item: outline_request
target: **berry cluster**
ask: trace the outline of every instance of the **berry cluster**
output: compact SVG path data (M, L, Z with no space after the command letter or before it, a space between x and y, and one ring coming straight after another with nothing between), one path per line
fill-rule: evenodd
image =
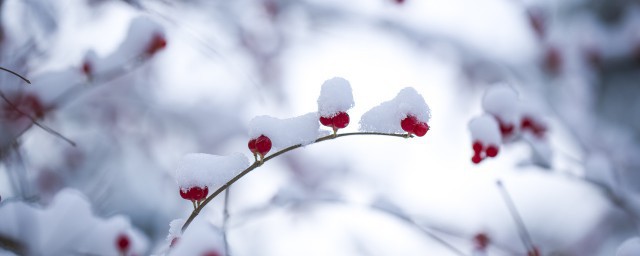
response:
M194 208L195 209L200 202L205 199L208 194L208 187L206 186L202 187L194 186L195 187L185 188L180 188L180 194L182 198L188 200L192 201Z
M270 151L272 147L272 143L269 137L268 137L264 135L260 135L259 137L252 139L249 140L248 145L249 150L251 151L255 158L257 162L258 161L262 162L263 160L265 155ZM259 155L259 160L258 158Z
M332 116L320 116L319 120L322 125L332 128L333 130L334 135L336 135L338 129L342 129L347 127L350 121L349 115L345 112L338 112L336 115Z
M489 144L485 147L481 141L477 140L473 142L472 146L474 153L472 160L473 163L476 164L480 163L483 160L488 157L492 158L497 156L499 152L499 148L497 145Z
M401 120L401 128L405 131L410 135L415 134L416 136L421 137L425 135L429 129L429 125L425 122L420 122L414 115L408 114L405 118Z
M530 132L535 136L539 138L543 138L544 137L547 130L547 129L546 125L539 121L536 121L534 118L524 115L521 121L521 125L520 127L523 132Z
M473 237L473 241L475 249L481 251L485 251L490 243L490 239L489 236L484 233L478 233Z

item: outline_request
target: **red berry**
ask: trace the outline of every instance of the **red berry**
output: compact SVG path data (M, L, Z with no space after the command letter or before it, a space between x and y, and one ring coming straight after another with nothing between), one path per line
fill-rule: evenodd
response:
M129 250L131 244L130 241L129 237L125 234L120 234L116 239L116 245L119 252L124 254L125 253Z
M319 118L321 124L325 126L332 127L333 123L333 118L331 117L327 117L321 116L320 119Z
M172 239L170 243L170 248L172 248L178 243L179 239L180 238L176 237Z
M345 112L340 112L335 116L333 118L333 123L332 121L334 128L342 129L348 126L350 120L349 115Z
M560 51L557 47L551 46L549 46L546 50L544 58L544 67L546 71L554 75L560 73L562 67L563 61L563 59Z
M406 1L404 0L395 0L393 1L397 4L402 4Z
M532 129L534 127L534 123L532 119L528 117L523 117L522 121L521 122L521 128L524 130L528 129Z
M261 135L256 140L256 146L257 152L261 154L263 156L267 154L270 150L272 146L272 142L271 141L267 136Z
M201 255L204 256L221 256L221 254L219 252L215 251L208 251L203 254Z
M248 143L248 147L253 154L256 154L258 152L256 146L256 139L250 139Z
M476 249L483 250L485 250L489 244L490 243L490 239L489 238L486 234L482 233L481 233L474 235L473 241Z
M483 160L479 152L475 154L474 155L471 160L474 164L478 164Z
M82 72L86 75L92 75L93 68L90 62L85 61L82 66Z
M425 135L429 129L429 127L427 123L421 122L414 126L413 132L419 137L421 137Z
M417 118L415 116L411 115L407 115L401 122L401 128L405 131L411 134L415 133L414 132L414 128L418 122Z
M156 53L158 51L166 47L167 42L164 36L160 34L154 34L145 52L148 55L152 55Z
M193 187L189 190L191 194L190 195L192 200L196 200L196 201L204 199L208 194L208 187L206 186L203 188L197 187Z
M497 156L497 155L499 151L497 146L495 145L489 145L486 150L485 152L488 157L493 157Z
M191 200L189 193L189 190L188 189L186 190L182 188L180 188L179 191L182 198L187 200Z
M507 137L513 134L515 127L513 124L508 124L504 123L499 120L499 126L501 133L503 137Z
M481 142L479 141L474 141L472 147L475 153L477 154L483 150L483 146Z

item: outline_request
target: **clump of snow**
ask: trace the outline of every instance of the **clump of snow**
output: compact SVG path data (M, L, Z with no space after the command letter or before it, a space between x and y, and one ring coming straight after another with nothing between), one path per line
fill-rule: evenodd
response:
M85 56L85 62L91 67L92 73L102 74L102 73L119 68L135 58L139 57L146 53L146 51L156 36L165 37L165 32L162 26L148 17L144 16L140 16L132 20L126 36L124 40L114 52L107 56L100 58L102 57L97 56L93 50L89 50Z
M350 109L355 105L350 84L346 79L339 77L335 77L324 82L321 88L320 96L317 101L318 105L318 112L320 116L327 117L332 117L341 112L345 112Z
M413 87L408 87L401 90L396 97L389 101L384 102L368 111L364 113L360 121L360 131L394 133L403 133L401 125L401 121L409 115L412 115L416 117L418 121L428 123L431 117L431 111L424 99Z
M184 219L175 219L170 222L169 227L170 225L169 232L169 233L166 239L170 243L174 238L178 238L182 236L182 226L185 224L186 220Z
M50 106L57 97L71 88L86 81L86 76L82 73L80 69L74 67L43 73L31 79L32 84L26 87L25 87L27 91L35 93L45 106Z
M514 124L517 128L520 118L520 113L518 95L515 90L506 84L497 84L487 90L482 100L482 106L485 112L493 115L498 118L503 122L507 124Z
M599 184L611 190L611 192L616 192L617 184L616 180L615 171L610 161L604 154L600 153L594 153L589 155L585 161L585 178L589 180Z
M640 255L640 237L633 237L628 239L619 246L617 252L616 251L616 256L635 256Z
M169 253L170 256L195 255L204 255L209 252L216 252L220 255L226 255L224 248L224 243L222 238L222 234L219 230L214 228L211 224L201 220L196 219L185 232L176 245Z
M193 187L207 187L214 190L220 187L249 166L249 162L245 155L237 153L227 156L221 156L202 153L190 153L182 157L176 172L176 181L181 189L187 189Z
M269 116L260 116L253 118L250 122L250 127L249 134L250 138L256 138L261 135L265 135L271 140L273 148L280 149L299 144L303 145L307 145L315 141L322 134L319 128L319 118L317 113L309 113L301 116L285 119L280 119Z
M468 125L471 135L473 141L479 141L486 145L496 145L496 146L501 144L501 135L499 125L495 119L491 116L485 114L481 116L473 118L474 119L470 120Z
M101 219L93 215L90 204L80 192L70 189L64 189L57 193L50 204L44 209L35 207L19 201L4 203L0 209L0 236L14 240L25 246L27 255L64 255L93 253L103 255L117 255L118 253L115 243L117 237L122 233L130 239L131 246L128 253L142 255L148 247L148 242L142 233L134 229L125 217L117 215L108 219Z

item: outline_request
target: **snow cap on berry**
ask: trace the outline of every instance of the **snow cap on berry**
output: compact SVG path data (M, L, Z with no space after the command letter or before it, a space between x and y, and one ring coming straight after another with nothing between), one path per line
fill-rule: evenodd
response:
M278 149L282 149L290 146L299 144L306 145L315 141L321 134L319 129L320 125L318 121L318 113L309 113L301 116L285 119L280 119L269 116L259 116L252 119L250 122L249 138L253 139L263 135L267 137L271 140L273 148Z
M503 83L501 83L493 86L486 91L482 100L482 106L484 111L498 118L503 122L517 126L519 123L519 115L520 115L518 95L516 91L508 85Z
M468 126L471 133L472 140L473 142L478 141L482 143L485 148L489 145L495 145L497 146L501 144L501 135L498 123L494 117L485 114L474 118L469 122Z
M332 117L341 112L346 112L355 105L350 84L346 79L339 77L335 77L326 81L322 84L320 95L317 101L318 105L318 112L321 117Z
M205 220L201 218L196 218L194 221L184 233L175 247L170 251L169 256L196 255L204 255L209 252L215 251L220 253L220 255L225 255L224 250L224 243L222 237L222 233Z
M422 96L412 87L408 87L401 90L396 97L389 101L384 102L368 111L364 113L360 121L360 131L377 132L402 133L401 121L409 115L415 116L419 122L428 123L431 117L431 112L429 107Z
M202 153L191 153L184 156L181 160L178 168L176 172L176 178L178 185L181 189L187 189L193 187L207 187L213 191L217 189L243 170L249 166L249 162L245 155L239 153L235 153L228 156L221 156Z

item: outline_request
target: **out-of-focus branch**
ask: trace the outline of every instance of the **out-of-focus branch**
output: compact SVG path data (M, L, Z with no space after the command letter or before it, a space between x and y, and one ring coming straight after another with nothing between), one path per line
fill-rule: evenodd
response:
M27 113L19 109L19 107L9 100L4 93L0 92L0 97L14 110L20 114L28 118L32 123L33 124L41 128L45 131L63 140L71 145L75 147L76 143L66 137L53 129L43 124L38 121L38 118L34 117Z
M20 243L10 238L6 237L0 235L0 248L10 251L16 254L17 255L27 255L27 248L26 248Z

